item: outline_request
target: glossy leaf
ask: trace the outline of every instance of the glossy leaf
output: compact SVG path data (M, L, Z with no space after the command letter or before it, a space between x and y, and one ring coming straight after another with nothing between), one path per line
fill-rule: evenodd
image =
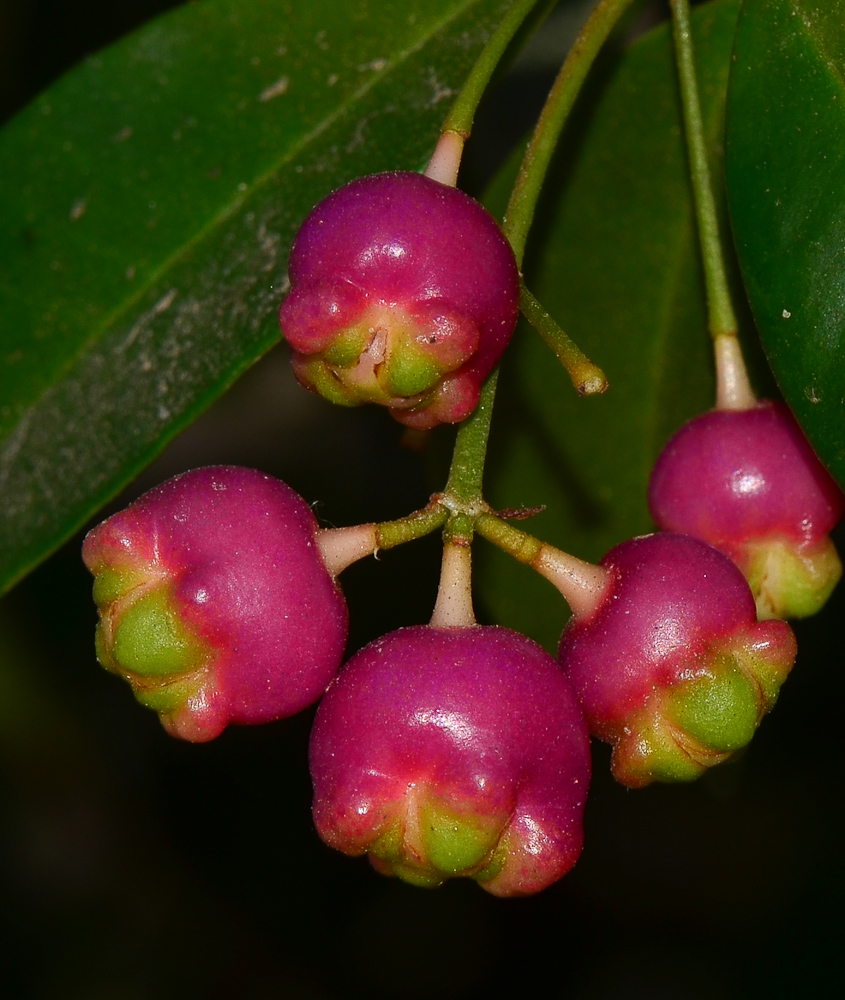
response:
M653 461L668 437L684 420L713 405L714 381L670 35L665 25L637 42L594 81L580 104L582 114L563 139L563 154L547 184L548 197L539 209L527 278L530 286L569 333L606 372L611 386L603 397L578 398L546 346L533 331L524 330L504 363L502 388L493 422L492 454L488 466L488 499L498 507L546 505L544 512L521 526L580 557L595 560L626 537L654 529L646 506L646 486ZM483 567L477 578L484 605L496 620L530 634L554 649L568 611L551 586L508 558L478 544ZM706 126L710 147L718 151L737 1L724 0L696 9L694 28Z
M508 0L272 0L207 0L182 7L87 61L41 96L0 134L0 259L0 590L15 580L78 527L279 337L276 319L291 237L313 203L353 176L382 169L421 167L430 153L449 100L506 6Z
M730 209L741 267L760 335L783 393L818 453L845 486L845 253L842 234L845 229L845 3L835 0L822 4L808 0L745 0L737 28L736 59L731 76L728 109L726 172Z

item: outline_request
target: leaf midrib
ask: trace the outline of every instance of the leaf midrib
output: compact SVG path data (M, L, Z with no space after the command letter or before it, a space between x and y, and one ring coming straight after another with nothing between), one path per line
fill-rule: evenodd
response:
M411 57L423 49L452 23L477 6L483 0L466 0L453 9L451 14L441 18L416 42L388 61L384 68L375 72L334 111L315 126L252 183L249 192L225 206L196 230L193 235L146 275L142 282L134 288L132 294L103 318L89 337L84 340L59 368L51 383L33 396L30 402L20 405L18 416L2 440L7 443L29 414L38 407L40 401L50 392L52 385L64 379L104 336L126 316L136 311L145 297L160 284L169 272L208 236L218 230L277 175L285 166L293 161L312 143L360 102L377 84L399 68ZM6 464L7 450L5 446L0 451L0 469Z

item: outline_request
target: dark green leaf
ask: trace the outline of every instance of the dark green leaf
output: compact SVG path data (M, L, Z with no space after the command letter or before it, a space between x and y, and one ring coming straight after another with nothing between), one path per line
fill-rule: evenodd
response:
M726 171L730 209L740 263L759 332L782 391L816 449L841 484L845 485L845 190L845 4L839 0L746 0L739 20L728 104Z
M505 362L501 396L493 424L493 452L489 464L489 501L500 507L547 505L544 514L524 523L525 529L583 558L595 560L626 537L653 529L646 505L646 485L655 456L680 422L713 405L714 383L671 42L666 25L640 41L598 77L581 102L581 116L563 139L563 155L547 183L548 196L541 207L528 283L573 338L605 370L611 386L604 396L579 399L539 336L524 330ZM567 612L562 600L547 583L503 555L478 546L483 566L478 578L481 595L495 619L527 632L553 649ZM739 3L723 0L697 10L694 24L706 127L712 148L719 148L731 43Z
M307 210L330 190L356 175L389 168L419 168L430 154L449 101L509 0L273 0L208 0L185 6L89 60L43 95L0 134L0 260L0 591L81 525L278 337L276 318L291 238Z

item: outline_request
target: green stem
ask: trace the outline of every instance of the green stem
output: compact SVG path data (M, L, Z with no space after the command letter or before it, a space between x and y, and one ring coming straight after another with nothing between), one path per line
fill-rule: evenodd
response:
M737 323L730 296L706 149L703 123L695 71L688 0L671 0L673 31L693 194L704 270L710 332L714 339L720 336L736 336Z
M567 601L575 617L583 617L593 613L602 601L610 576L605 568L583 561L508 524L494 514L483 514L476 519L475 528L477 532L521 562L531 567L555 586Z
M600 0L569 53L550 93L524 157L502 229L510 241L520 266L536 203L555 145L582 83L600 48L621 16L634 0ZM465 505L483 505L482 483L487 444L498 375L497 369L490 375L482 388L477 410L459 427L445 495Z
M316 542L325 565L332 576L336 577L354 562L385 549L389 549L424 536L445 525L451 513L440 501L436 495L425 508L393 521L355 525L339 528L325 528L317 532Z
M582 84L601 47L620 18L634 0L600 0L571 49L556 79L534 131L523 159L507 210L503 227L521 266L528 234L541 188L560 134Z
M498 26L471 70L460 92L454 102L441 128L441 132L456 132L465 139L471 134L475 113L485 90L501 61L503 55L514 36L530 13L538 4L540 0L515 0ZM545 7L554 6L545 0Z
M438 503L436 497L427 507L394 521L381 522L375 525L375 535L377 550L386 550L424 536L431 533L444 525L448 517L448 510Z
M520 285L520 309L524 316L539 333L555 353L568 373L577 392L581 395L603 393L608 387L607 379L603 371L588 358L557 323L521 280Z
M490 375L482 386L476 410L458 428L451 466L445 494L465 505L482 504L482 483L486 452L498 376L498 367Z
M477 520L475 526L478 533L507 553L513 558L526 565L533 566L540 554L544 543L535 537L512 526L495 514L489 513L480 516Z

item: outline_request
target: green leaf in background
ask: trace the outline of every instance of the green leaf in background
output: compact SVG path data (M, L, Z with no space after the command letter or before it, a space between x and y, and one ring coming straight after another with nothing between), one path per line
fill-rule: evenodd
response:
M738 255L759 333L783 393L817 451L843 486L845 482L845 193L845 4L839 0L745 0L737 28L735 60L731 75L727 114L726 183Z
M534 260L529 262L528 283L568 332L606 372L611 386L604 396L579 399L545 345L534 332L523 331L504 363L502 388L493 422L487 493L496 507L547 505L544 513L524 523L525 529L581 557L595 560L627 537L653 529L645 500L650 468L667 438L684 420L714 405L714 379L670 35L665 25L634 44L584 96L581 107L585 121L575 121L563 141L562 157L546 184L548 196L538 212ZM494 619L529 634L554 649L567 613L563 601L544 580L487 546L479 546L478 592ZM737 0L720 0L697 9L693 22L705 122L711 148L719 149L732 38L738 10Z
M433 146L449 102L509 0L266 0L207 0L178 9L84 63L46 92L0 133L0 506L0 592L70 535L279 337L275 313L281 298L289 244L306 211L333 188L355 176L381 169L422 167Z

